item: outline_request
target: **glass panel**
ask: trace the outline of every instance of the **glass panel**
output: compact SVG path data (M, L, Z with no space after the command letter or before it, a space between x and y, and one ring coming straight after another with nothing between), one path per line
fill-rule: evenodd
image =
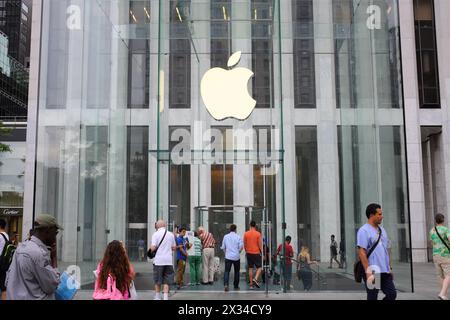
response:
M152 289L151 266L142 257L158 219L168 220L170 231L176 225L184 225L191 231L202 224L215 234L217 245L215 254L223 265L223 254L218 247L231 223L235 223L241 237L253 218L264 235L267 252L264 277L271 291L303 290L303 284L297 280L287 284L298 265L295 259L291 275L286 264L280 264L285 247L276 256L277 248L289 234L296 257L304 243L320 266L312 270L313 290L364 290L352 281L351 268L356 256L355 231L366 221L364 210L368 202L377 201L384 207L395 265L403 271L397 285L403 290L411 289L409 213L407 205L405 151L397 0L354 1L349 0L233 1L229 0L163 1L97 0L75 5L69 0L43 1L42 48L37 137L37 154L34 213L47 212L56 216L65 229L58 240L59 266L77 265L81 268L83 288L93 288L93 269L102 258L107 242L114 240L124 241L144 289ZM343 268L330 268L330 234L335 234L341 249L340 261L347 260ZM367 28L367 10L369 5L379 6L381 14L381 28ZM437 84L424 72L422 98L435 102ZM436 68L436 59L423 53L421 63L431 70ZM247 289L246 257L241 254L242 287ZM205 76L213 67L220 76L208 80ZM213 89L202 91L203 80ZM214 290L224 290L219 280ZM221 112L226 115L221 120L214 117ZM427 50L432 46L428 41L423 43ZM242 95L243 99L230 100Z
M318 184L317 131L315 127L296 127L296 156L297 178L297 210L298 232L298 245L299 251L304 246L309 247L312 259L320 255L320 244L316 240L320 234L320 224L318 212L319 208L318 204L319 198Z
M399 269L401 276L396 278L396 287L401 290L411 290L412 283L409 218L407 193L403 105L400 82L401 73L400 66L398 7L398 1L363 1L357 6L351 1L334 1L336 64L336 89L341 121L338 127L338 138L340 201L340 229L337 241L342 241L345 261L343 272L351 274L352 265L357 258L356 243L356 232L367 220L365 213L367 204L375 202L380 204L384 214L383 225L389 236L392 263L395 269ZM380 8L381 28L367 28L367 11L369 3Z

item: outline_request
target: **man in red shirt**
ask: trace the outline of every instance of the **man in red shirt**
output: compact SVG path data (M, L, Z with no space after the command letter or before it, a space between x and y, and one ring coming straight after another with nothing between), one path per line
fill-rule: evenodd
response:
M282 244L280 244L277 250L277 255L280 255L280 259L283 269L285 268L285 272L286 272L285 276L287 284L287 289L288 291L291 287L292 273L292 264L293 264L291 259L294 255L293 249L291 245L290 246L291 240L291 236L287 236L285 239L285 252L286 260L282 255Z

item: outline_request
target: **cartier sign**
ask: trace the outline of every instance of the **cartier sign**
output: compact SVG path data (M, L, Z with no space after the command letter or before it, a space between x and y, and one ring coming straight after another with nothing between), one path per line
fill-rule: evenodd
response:
M1 215L6 216L13 216L22 215L23 213L23 209L21 208L2 208L4 209L0 209L0 211Z

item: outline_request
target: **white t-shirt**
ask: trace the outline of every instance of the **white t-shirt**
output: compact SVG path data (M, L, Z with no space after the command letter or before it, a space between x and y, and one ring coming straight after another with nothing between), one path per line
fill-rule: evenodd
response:
M164 239L159 247L158 246L166 230L165 228L161 228L152 235L151 245L158 247L156 255L154 259L153 264L159 266L164 266L168 265L173 266L173 255L172 246L176 246L175 238L172 232L167 231Z
M5 243L5 241L4 237L0 235L0 256L3 251ZM9 237L7 233L5 232L1 232L1 234L5 235L7 240L9 241Z

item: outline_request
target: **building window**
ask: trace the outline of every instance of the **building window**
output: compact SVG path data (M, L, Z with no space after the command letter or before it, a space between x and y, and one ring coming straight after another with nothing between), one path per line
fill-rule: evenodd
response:
M434 4L433 0L414 0L414 13L415 25L416 47L418 78L419 96L421 108L440 108L439 78L436 44L436 37L434 17Z
M211 48L211 68L216 67L226 67L228 59L231 54L231 26L230 22L231 16L231 0L211 0L211 38L210 42Z
M190 108L191 98L191 94L190 90L191 86L191 54L190 31L185 17L189 14L190 1L184 1L182 2L170 0L170 55L169 89L170 87L169 97L169 108Z
M149 72L150 58L149 41L145 39L130 39L129 51L128 86L128 108L149 108Z
M316 108L315 97L315 80L314 37L313 10L313 5L312 0L292 0L293 35L294 91L294 98L295 108Z
M144 240L147 244L148 212L148 161L149 139L149 128L146 126L129 126L127 129L127 194L127 247L130 258L134 260L139 260L138 244L139 240Z
M270 108L273 104L273 59L272 55L273 51L271 33L272 35L272 1L264 0L251 0L251 6L252 42L252 69L254 73L254 77L252 78L253 90L253 98L257 101L256 108Z

